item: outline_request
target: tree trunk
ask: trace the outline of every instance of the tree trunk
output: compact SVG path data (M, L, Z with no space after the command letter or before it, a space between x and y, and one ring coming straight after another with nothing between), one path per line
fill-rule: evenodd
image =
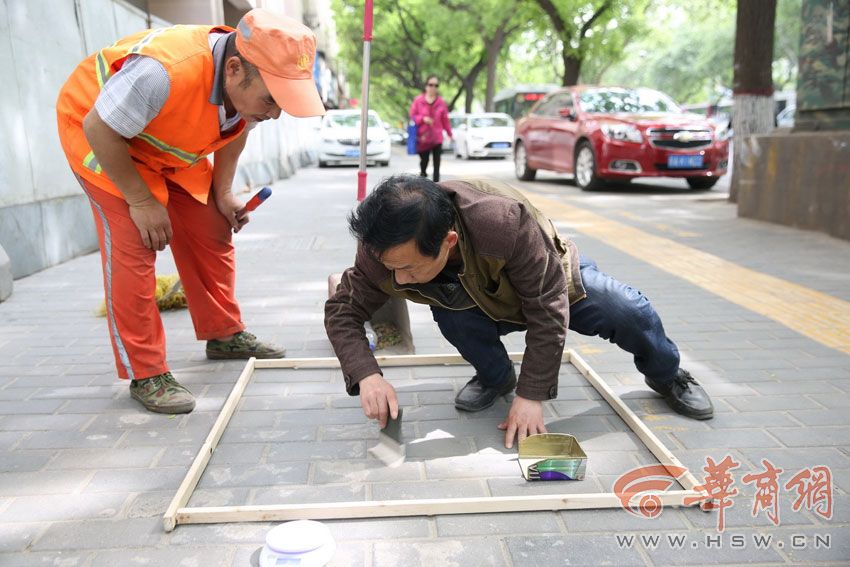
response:
M562 86L572 86L578 83L582 62L581 58L574 54L567 54L565 50L563 53L564 73L562 84Z
M774 128L772 70L776 0L746 0L737 4L733 89L733 111L732 124L734 132L734 149L729 201L737 202L741 168L751 157L751 145L745 138L755 134L767 133Z
M487 43L486 48L487 57L486 78L485 103L484 106L486 112L494 112L493 99L495 95L496 72L499 56L506 40L506 33L504 28L499 28L495 33L492 39Z

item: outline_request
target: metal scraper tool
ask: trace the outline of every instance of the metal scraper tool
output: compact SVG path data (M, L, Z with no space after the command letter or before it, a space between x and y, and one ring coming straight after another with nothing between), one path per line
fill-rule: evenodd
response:
M399 408L397 419L388 418L387 424L379 433L379 440L377 445L369 449L369 453L378 459L388 467L393 468L401 465L405 460L406 453L405 446L401 438L402 408Z

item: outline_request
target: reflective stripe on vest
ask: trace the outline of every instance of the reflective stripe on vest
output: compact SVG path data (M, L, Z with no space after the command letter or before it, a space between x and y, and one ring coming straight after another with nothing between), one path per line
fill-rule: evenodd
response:
M190 165L191 165L198 161L202 156L198 154L194 154L167 144L163 141L147 133L143 132L137 135L137 138L142 140L148 143L157 149L173 156Z
M91 150L83 160L83 165L87 168L99 174L101 173L102 169L98 162L96 157Z
M167 28L159 28L154 30L153 30L141 40L133 46L127 51L128 55L138 53L141 49L143 47L149 43L158 35L164 32Z
M99 87L102 89L106 81L110 78L111 74L109 68L103 55L102 51L99 51L95 58L96 75Z

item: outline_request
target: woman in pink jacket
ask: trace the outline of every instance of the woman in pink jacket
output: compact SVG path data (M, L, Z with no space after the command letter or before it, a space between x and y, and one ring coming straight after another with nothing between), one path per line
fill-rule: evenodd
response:
M430 155L433 155L433 181L438 182L440 176L439 172L443 138L443 129L447 132L451 140L453 136L446 103L438 94L439 80L435 75L431 75L426 80L424 92L414 99L410 111L410 116L417 126L416 150L420 157L420 175L425 178Z

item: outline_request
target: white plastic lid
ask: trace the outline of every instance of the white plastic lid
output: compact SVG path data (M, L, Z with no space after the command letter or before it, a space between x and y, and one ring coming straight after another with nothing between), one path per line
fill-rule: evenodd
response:
M284 554L303 554L317 549L334 541L327 526L313 520L298 520L281 524L271 529L266 536L266 544L271 551Z

